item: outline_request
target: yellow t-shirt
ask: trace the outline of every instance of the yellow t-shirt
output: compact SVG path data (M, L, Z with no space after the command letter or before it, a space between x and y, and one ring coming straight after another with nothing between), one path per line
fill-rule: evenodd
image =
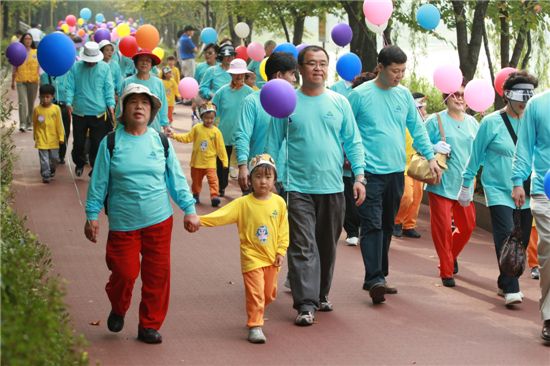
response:
M162 79L162 81L164 85L166 94L166 98L168 105L168 107L173 107L175 104L175 100L176 96L180 98L180 94L178 88L178 84L174 79L173 77L169 80Z
M27 54L27 57L24 63L16 68L15 82L39 83L39 65L37 57L37 49L30 49Z
M200 217L201 225L209 227L227 225L237 223L240 241L241 272L245 273L255 269L274 265L276 254L285 255L289 244L289 230L286 204L280 196L273 194L266 200L259 200L251 194L234 200L220 209L207 215Z
M181 78L179 69L175 66L171 68L172 75L172 79L176 81L178 84ZM162 67L159 71L159 78L163 79L163 76Z
M180 142L186 143L193 142L193 146L190 167L205 169L212 168L216 168L216 156L222 161L224 167L228 168L228 158L222 134L220 130L214 126L210 128L205 127L202 123L194 125L190 132L182 134L174 134L173 139Z
M412 158L412 157L416 152L413 147L413 140L407 128L406 130L405 143L406 161L406 165L405 172L407 171Z
M35 147L42 150L58 149L60 144L64 142L64 128L62 122L61 110L58 105L52 104L46 108L41 105L35 106L33 113L33 135L35 142Z

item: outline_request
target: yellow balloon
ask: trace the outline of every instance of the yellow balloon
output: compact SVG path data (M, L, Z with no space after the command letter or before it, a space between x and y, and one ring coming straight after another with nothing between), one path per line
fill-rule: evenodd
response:
M164 56L165 53L163 49L159 47L155 47L157 48L153 49L152 53L158 57L162 60Z
M261 77L265 81L267 81L268 80L265 69L266 65L266 60L267 62L268 56L261 61L259 68Z
M118 34L120 38L130 35L131 30L129 25L126 23L121 23L116 27L117 33Z
M81 26L84 24L84 19L82 18L78 18L77 23L80 27Z
M68 32L69 34L69 26L66 24L62 24L61 26L61 30L63 30L63 32L67 34Z

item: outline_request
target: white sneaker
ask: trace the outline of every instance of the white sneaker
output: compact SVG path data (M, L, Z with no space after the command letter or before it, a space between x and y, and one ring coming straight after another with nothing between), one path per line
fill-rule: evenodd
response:
M521 293L517 292L519 293L510 293L504 294L505 306L513 305L522 303L522 298Z
M350 237L345 240L348 246L357 246L359 241L358 237Z
M260 344L266 342L266 338L263 332L261 327L253 327L249 329L248 337L248 341L252 343Z
M235 167L230 167L229 170L229 176L233 179L238 179L238 169L234 168Z
M309 326L313 324L314 322L314 316L312 312L306 311L301 311L297 316L295 320L295 324L301 326Z
M497 295L501 297L505 297L505 295L502 289L498 289L497 294ZM524 295L521 291L517 293L521 296L522 300L524 297Z

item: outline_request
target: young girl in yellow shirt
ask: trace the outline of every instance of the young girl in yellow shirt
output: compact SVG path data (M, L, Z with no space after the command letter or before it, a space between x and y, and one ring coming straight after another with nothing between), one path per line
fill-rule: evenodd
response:
M252 187L252 193L236 199L224 207L212 213L200 217L201 225L211 227L237 223L240 241L241 267L244 281L246 300L246 307L248 318L247 325L249 329L248 340L252 343L266 343L266 338L262 330L265 307L276 298L277 286L277 277L289 244L289 232L286 203L280 196L272 193L276 176L276 170L274 161L267 153L254 157L250 164L250 176Z
M172 70L167 66L162 69L162 80L165 88L166 94L166 98L168 105L168 117L170 124L173 123L173 114L174 108L176 101L176 97L179 98L181 97L178 89L178 82L173 78L172 74Z

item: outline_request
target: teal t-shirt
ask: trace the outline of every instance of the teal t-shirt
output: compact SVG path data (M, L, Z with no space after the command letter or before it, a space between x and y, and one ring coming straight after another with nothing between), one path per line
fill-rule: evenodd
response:
M264 152L266 143L268 129L272 118L263 108L260 101L260 91L256 91L246 97L243 101L237 126L234 137L237 161L239 165L248 163L248 160L255 156Z
M230 146L234 145L235 139L235 132L237 128L241 106L245 98L254 92L253 89L246 85L237 90L230 87L230 85L225 85L219 89L213 97L212 101L216 106L219 119L219 123L218 127L222 133L225 145Z
M472 149L473 142L479 129L479 125L475 118L464 113L464 121L457 121L449 116L447 110L438 113L441 118L443 127L446 137L446 141L451 147L451 154L447 162L448 169L443 174L441 183L437 185L428 185L426 190L433 193L452 200L457 200L462 184L462 174L468 162ZM426 122L426 126L432 145L438 143L441 139L438 125L437 114L433 114ZM473 194L473 185L470 189L471 194Z
M429 160L433 158L433 147L430 143L426 131L417 111L413 97L409 90L401 85L387 89L381 89L376 84L374 79L362 84L351 91L348 97L360 131L366 158L366 171L373 174L387 174L405 171L406 162L405 141L405 128L407 128L413 138L413 147Z
M219 65L215 65L217 66L212 66L206 70L202 78L199 89L200 95L203 98L207 100L211 100L216 92L223 86L229 84L231 81L231 75Z
M282 156L286 157L286 177L279 177L286 190L309 194L329 194L341 192L344 190L342 177L343 173L344 150L351 163L353 172L357 175L364 173L364 155L361 143L361 138L350 105L346 98L330 90L326 89L320 96L308 96L303 94L301 90L297 91L297 104L294 113L287 119L273 119L268 134L266 152L277 157L282 150ZM286 139L286 149L281 150L283 143Z
M148 126L154 128L157 132L162 132L162 127L169 125L167 104L166 95L165 89L162 80L155 76L149 74L149 79L145 80L139 79L137 75L133 75L125 79L124 79L121 85L121 91L123 91L126 86L132 83L136 83L142 85L147 86L151 92L160 99L161 103L161 107L152 123ZM120 116L119 115L119 105L117 105L116 117Z
M479 169L480 165L484 165L481 177L481 182L483 186L487 206L503 205L512 208L516 208L511 195L513 187L509 178L512 174L512 163L516 148L514 143L501 116L501 111L497 111L488 115L482 119L479 130L473 143L472 151L467 165L463 175L463 186L470 187ZM511 124L513 129L517 134L520 122L516 119L508 115ZM529 208L528 198L526 204L521 208Z
M82 61L78 61L72 67L67 74L66 85L66 102L73 107L73 113L79 116L98 116L105 113L108 107L114 108L115 104L113 79L108 64L103 61L98 62L92 67L88 66Z
M107 64L109 65L115 89L115 93L120 96L122 92L121 88L123 79L119 64L116 61L112 60Z
M248 70L254 72L256 76L256 86L261 89L266 83L266 82L261 75L260 70L260 66L261 62L256 61L252 60L248 65Z
M342 79L331 86L330 89L346 97L348 97L350 92L352 91L352 83Z
M108 192L109 230L118 231L131 231L157 224L169 218L173 213L169 197L187 214L195 213L194 201L174 149L170 142L167 159L158 133L149 127L144 134L137 136L129 134L123 129L118 129L115 136L115 145L112 158L107 148L107 138L103 139L100 144L87 194L86 210L87 220L97 220L99 213L103 207L105 198Z
M207 69L211 67L206 61L198 63L195 70L195 76L194 76L197 82L200 84L205 73ZM215 64L218 65L218 63Z
M51 76L44 72L40 76L40 85L50 84L55 87L55 101L60 102L66 103L67 98L66 97L66 91L67 73L63 75L55 77Z
M513 186L522 186L524 180L526 180L533 170L531 181L531 195L540 194L544 194L544 177L550 167L550 89L543 93L534 97L528 102L520 124L516 154L514 158L512 174Z

